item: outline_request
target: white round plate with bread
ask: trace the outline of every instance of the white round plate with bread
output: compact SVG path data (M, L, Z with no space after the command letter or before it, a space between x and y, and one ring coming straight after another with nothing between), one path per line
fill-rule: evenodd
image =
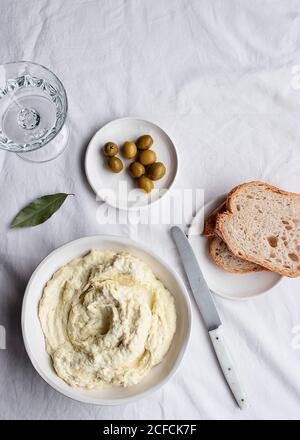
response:
M268 291L278 284L283 277L277 273L265 270L259 271L253 271L246 273L232 273L225 271L215 264L210 254L210 247L211 239L203 236L204 220L226 200L227 194L223 195L206 203L197 213L193 220L188 232L188 237L199 263L201 269L211 291L220 296L230 299L238 300L251 298L264 293Z

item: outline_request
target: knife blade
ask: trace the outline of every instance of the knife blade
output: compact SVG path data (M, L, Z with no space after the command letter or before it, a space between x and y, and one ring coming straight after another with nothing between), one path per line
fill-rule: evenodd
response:
M185 234L178 226L171 227L171 234L178 251L194 297L207 329L218 360L224 376L231 391L239 407L243 409L247 407L247 401L246 396L239 383L230 354L224 342L221 330L222 324L216 307L209 288L204 278L193 250Z
M177 248L195 299L200 311L208 331L214 330L222 324L211 294L206 282L200 269L194 253L186 236L180 228L175 225L171 230L172 236ZM201 294L196 294L196 292L201 292Z

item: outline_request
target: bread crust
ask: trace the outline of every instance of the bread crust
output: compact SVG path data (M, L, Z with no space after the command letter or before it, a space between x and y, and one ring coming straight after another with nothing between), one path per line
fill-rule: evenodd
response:
M269 264L264 261L262 261L258 258L250 257L246 255L240 255L238 250L234 247L229 244L230 242L229 237L226 231L222 226L224 219L229 216L229 217L234 216L233 207L233 200L236 194L240 191L246 187L256 186L260 186L275 193L283 195L294 198L300 199L300 194L295 193L286 191L273 186L264 182L258 181L253 181L244 183L237 186L229 193L226 202L227 212L217 214L216 225L216 229L221 235L226 244L231 252L237 257L247 259L247 260L262 266L267 269L271 271L275 272L281 275L287 276L292 278L300 276L300 264L298 272L290 271L287 269L283 269L279 267L275 270L273 265Z
M224 241L222 237L220 232L216 230L216 225L217 215L226 211L227 207L226 205L227 199L226 199L214 209L205 220L203 234L206 237L211 238L209 248L209 252L214 263L225 271L232 273L242 274L245 273L258 272L266 270L266 269L260 266L258 267L253 267L253 269L244 269L230 268L224 265L222 258L216 255L215 248L219 240ZM240 260L246 261L244 258L236 257Z
M210 241L209 248L209 252L211 257L215 264L221 268L223 270L230 273L241 274L265 271L265 270L266 269L261 266L257 265L251 269L243 268L245 269L239 268L239 269L227 266L225 266L223 260L216 253L216 249L215 249L217 245L218 237L212 237ZM241 260L243 259L239 257L238 257L237 258Z
M216 225L217 214L226 211L226 200L225 200L213 210L205 220L204 225L203 233L202 234L206 237L212 237L216 235L215 227Z

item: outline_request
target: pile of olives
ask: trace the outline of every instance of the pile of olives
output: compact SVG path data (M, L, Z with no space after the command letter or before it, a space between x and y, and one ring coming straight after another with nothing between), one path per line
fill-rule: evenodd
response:
M161 179L166 173L166 166L161 162L157 162L157 154L151 149L150 149L153 143L153 138L149 135L143 135L138 138L136 142L130 141L126 141L123 145L121 152L125 160L136 159L129 165L128 170L130 174L137 182L138 187L142 189L148 193L151 192L154 187L153 181ZM123 164L120 158L116 156L119 152L119 148L114 142L107 142L104 147L104 154L108 159L107 164L111 171L115 173L120 173L123 169Z

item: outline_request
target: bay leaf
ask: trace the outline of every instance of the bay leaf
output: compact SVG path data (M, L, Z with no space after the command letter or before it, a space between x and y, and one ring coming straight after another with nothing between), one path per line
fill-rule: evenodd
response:
M34 200L20 211L17 215L12 222L10 226L12 228L29 227L38 225L43 223L51 217L61 206L69 195L73 195L74 194L60 193L45 195Z

